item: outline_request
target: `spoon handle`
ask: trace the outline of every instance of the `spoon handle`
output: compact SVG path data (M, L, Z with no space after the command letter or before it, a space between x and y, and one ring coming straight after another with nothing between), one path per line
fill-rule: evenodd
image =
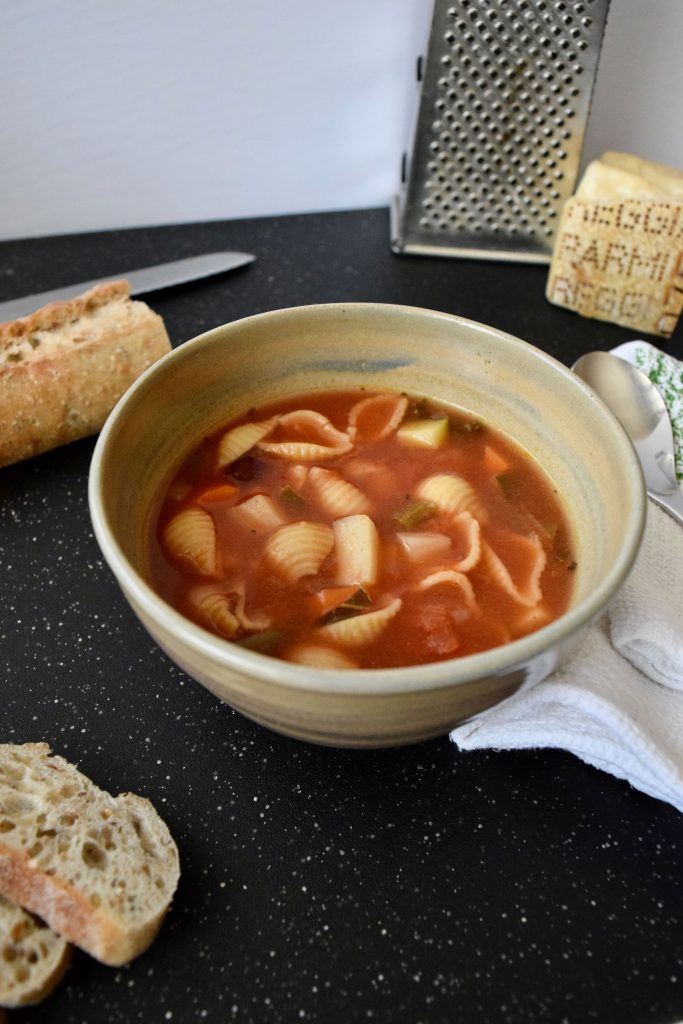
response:
M683 496L678 489L673 495L662 495L649 491L649 496L652 500L666 511L674 518L683 525Z

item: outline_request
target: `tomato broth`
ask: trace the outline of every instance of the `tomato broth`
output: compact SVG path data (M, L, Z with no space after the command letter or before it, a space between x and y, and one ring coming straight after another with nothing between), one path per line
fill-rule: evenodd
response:
M259 406L204 440L187 456L164 496L150 542L151 580L160 595L190 619L226 639L273 656L322 668L372 668L406 666L472 654L514 640L547 624L568 609L576 566L570 526L553 483L530 456L513 441L478 418L434 401L402 394L361 390L310 393Z

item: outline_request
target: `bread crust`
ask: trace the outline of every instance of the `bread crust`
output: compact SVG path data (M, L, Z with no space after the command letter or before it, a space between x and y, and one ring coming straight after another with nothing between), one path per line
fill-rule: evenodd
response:
M145 951L156 937L168 907L164 907L158 915L143 926L132 930L121 927L105 913L95 908L76 890L61 879L33 869L22 855L0 843L0 892L27 910L45 919L56 933L108 966L121 966Z
M115 798L101 790L61 757L51 755L47 743L16 745L0 744L0 799L0 844L0 894L43 919L55 932L104 963L118 967L140 954L151 944L161 926L177 884L179 872L177 849L167 828L149 801L129 792ZM93 826L113 827L118 819L141 824L140 842L127 859L126 870L136 876L148 871L149 902L155 907L134 919L113 909L106 895L98 903L93 902L90 878L75 884L68 867L60 874L60 841L68 836L73 851L89 845L96 834ZM29 769L34 763L42 780L48 773L56 795L65 786L73 791L62 802L44 798L21 775L21 764ZM40 825L34 823L20 808L27 798L40 805ZM157 887L152 874L164 871L163 888ZM157 850L146 851L144 831ZM19 775L16 784L11 780L19 764ZM14 802L19 809L14 818L12 808Z
M71 961L73 947L46 925L18 906L0 898L0 1006L10 1008L35 1004L47 997L61 980Z
M59 328L91 313L98 308L110 302L127 300L129 296L129 286L125 278L96 285L84 293L69 300L52 302L24 317L11 321L0 323L0 348L4 346L9 339L27 336L37 331Z
M171 348L163 320L144 303L130 300L128 282L123 280L99 285L73 300L49 304L26 317L0 325L0 467L20 461L58 446L98 432L117 401L140 374Z

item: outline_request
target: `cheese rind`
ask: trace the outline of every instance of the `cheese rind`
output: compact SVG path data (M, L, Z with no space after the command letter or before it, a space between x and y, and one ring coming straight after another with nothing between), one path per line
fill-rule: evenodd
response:
M547 300L585 316L612 322L646 333L669 338L683 307L683 173L624 154L608 153L602 159L589 165L575 195L564 206L555 244L546 290Z

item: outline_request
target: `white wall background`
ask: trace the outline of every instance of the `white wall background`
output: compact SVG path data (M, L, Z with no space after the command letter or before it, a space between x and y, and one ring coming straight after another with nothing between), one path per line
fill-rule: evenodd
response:
M401 151L408 147L416 97L415 60L428 38L432 0L0 0L0 239L125 226L387 205L396 188ZM589 158L608 148L620 148L683 168L683 134L680 130L679 96L683 95L683 0L612 0L584 155Z

